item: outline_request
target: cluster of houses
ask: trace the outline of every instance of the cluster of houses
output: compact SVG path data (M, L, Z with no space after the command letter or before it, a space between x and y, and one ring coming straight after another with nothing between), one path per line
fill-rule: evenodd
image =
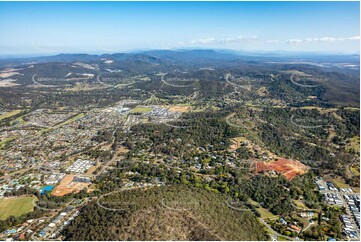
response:
M9 241L18 240L16 239L24 240L25 238L25 234L30 234L34 232L31 227L36 226L44 222L46 220L41 219L37 220L33 219L30 219L28 220L19 226L16 226L18 227L8 229L2 232L2 235L6 237L5 241Z
M340 195L339 194L331 193L324 193L326 203L329 205L332 205L343 206L343 202Z
M304 212L299 214L300 217L305 218L312 218L314 216L314 212L310 211L308 212Z
M23 169L32 167L38 164L39 161L45 161L40 157L36 159L32 156L28 156L25 152L22 151L21 136L17 139L12 140L12 138L9 138L5 135L6 131L2 133L0 131L0 140L11 140L12 145L8 147L12 151L7 153L5 149L0 150L0 157L2 158L0 166L0 171L4 172L5 174L17 171ZM8 134L11 136L19 137L20 133L19 129L14 131L9 131L13 134ZM25 134L22 136L26 136L31 131L24 131Z
M72 181L72 182L77 183L91 183L92 181L93 180L89 177L83 176L74 176L73 180Z
M4 197L5 193L7 192L11 192L16 191L21 188L26 187L35 189L39 189L41 184L41 174L33 174L31 173L18 178L19 179L10 179L6 182L4 182L0 183L0 198Z
M40 136L37 130L14 130L1 132L0 137L1 140L9 140L10 145L0 151L0 156L2 159L2 163L0 166L0 170L7 174L22 169L29 168L48 163L47 165L57 161L60 157L69 155L78 152L86 147L98 145L98 141L92 138L97 135L97 131L104 128L113 127L119 122L119 115L106 113L95 110L82 117L74 117L75 120L70 120L59 125L60 123L75 114L73 112L67 113L62 113L50 114L42 111L40 116L38 116L40 111L27 115L24 125L32 124L46 130ZM13 137L18 138L11 140ZM53 125L57 125L55 129Z
M95 162L93 161L87 160L77 159L73 164L66 169L67 172L72 173L80 174L84 173L88 170L93 166L95 165Z
M126 113L131 109L127 107L116 107L112 108L112 109L122 115Z
M357 238L357 233L356 229L352 224L349 216L345 215L340 215L340 218L344 226L344 232L348 238L352 239Z
M55 173L50 175L46 178L44 183L47 185L52 185L57 184L63 179L66 174L64 173Z
M338 190L344 193L353 193L353 192L352 188L341 188Z
M76 113L72 112L60 112L54 113L44 109L38 109L29 114L22 118L27 121L22 125L31 125L41 127L49 127L55 125L64 121Z
M4 231L2 234L6 236L15 234L24 233L28 233L28 234L33 232L32 230L28 228L30 225L35 224L36 220L32 219L29 219L18 227L9 229ZM39 224L45 221L43 220L37 220L38 224ZM24 234L21 234L19 238L22 239L24 238Z
M332 182L325 182L321 177L317 177L315 180L315 182L319 190L319 191L324 192L325 201L328 205L332 205L343 206L342 196L336 193L334 193L339 191L334 185Z
M134 105L142 101L138 100L131 100L125 99L127 100L122 100L120 101L114 106L104 110L106 112L110 112L114 111L122 115L126 114L130 109L131 108L125 106Z
M326 184L329 190L332 191L338 191L338 190L334 185L332 182L327 181Z
M47 238L54 239L58 237L59 237L60 233L64 228L70 224L72 220L73 220L79 215L79 211L76 207L76 204L80 204L83 202L80 200L75 200L73 204L68 206L54 218L38 233L38 237L42 238L43 239Z
M331 191L335 191L337 192L338 190L334 185L333 183L328 181L329 182L325 182L322 178L323 177L316 177L315 180L315 182L318 188L318 190L323 191L329 190Z
M4 184L0 186L0 198L3 198L6 192L11 192L19 189L23 187L24 187L24 185L18 184Z
M168 121L172 120L177 119L180 117L180 113L176 112L169 111L167 108L165 108L158 106L151 106L152 109L153 110L145 114L145 116L155 119L160 122L164 121Z
M129 188L133 188L144 187L144 188L157 186L158 187L165 186L166 184L165 182L161 182L159 177L155 177L151 182L139 181L135 182L128 179L123 179L124 183L124 187ZM135 174L140 174L136 172L126 172L127 177L128 176L131 176Z
M344 197L348 204L349 208L351 211L353 217L358 228L359 230L360 228L360 197L355 195L344 195Z
M358 236L357 230L361 229L360 228L360 199L359 195L353 194L353 190L350 188L336 188L332 182L324 182L321 177L316 177L315 182L319 189L323 194L325 198L325 202L329 205L336 205L341 207L345 207L348 215L341 215L340 218L344 226L344 232L349 239L356 239ZM354 220L354 223L351 222Z
M59 234L64 228L65 227L70 224L70 223L75 217L79 215L79 211L75 209L74 209L67 212L62 212L57 216L44 228L38 233L39 238L44 238L48 237L52 239L56 238Z

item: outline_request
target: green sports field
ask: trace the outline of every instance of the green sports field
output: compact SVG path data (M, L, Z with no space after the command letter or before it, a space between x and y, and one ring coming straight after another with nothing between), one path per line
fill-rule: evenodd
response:
M12 215L15 216L19 216L26 213L33 211L34 207L31 201L35 198L33 197L21 197L19 198L6 198L0 199L0 220L3 220L7 218Z
M130 110L130 113L143 113L152 111L152 108L150 107L140 106L135 107L134 109Z

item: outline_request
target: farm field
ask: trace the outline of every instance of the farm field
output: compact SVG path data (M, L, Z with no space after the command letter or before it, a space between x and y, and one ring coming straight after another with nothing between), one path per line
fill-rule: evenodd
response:
M34 207L32 201L35 197L22 197L18 198L6 198L0 199L0 220L4 220L10 216L19 216L26 213L33 211Z

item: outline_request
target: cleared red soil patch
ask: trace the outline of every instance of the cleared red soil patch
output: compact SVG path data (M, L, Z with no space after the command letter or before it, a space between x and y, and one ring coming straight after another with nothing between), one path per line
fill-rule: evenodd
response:
M269 162L257 162L256 164L257 168L257 172L270 171L274 171L285 176L289 181L298 175L306 173L307 169L307 166L298 161L285 159L283 158L278 158L280 159Z
M75 175L66 175L62 180L58 186L52 191L52 195L55 196L63 196L70 193L77 193L81 191L81 190L89 185L89 183L77 182L73 182L74 176Z

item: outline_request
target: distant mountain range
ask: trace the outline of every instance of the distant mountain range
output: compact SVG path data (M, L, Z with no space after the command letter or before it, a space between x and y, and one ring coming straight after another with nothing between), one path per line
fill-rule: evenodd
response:
M360 56L357 54L342 54L338 55L334 54L323 54L301 53L282 52L276 53L272 52L266 53L239 52L230 50L222 50L193 49L189 50L154 50L129 53L125 53L103 54L99 55L93 54L61 54L50 56L29 57L13 58L6 58L0 59L0 65L3 66L7 64L16 65L24 63L59 62L74 62L78 61L85 62L90 62L99 61L104 58L118 61L133 60L156 62L160 59L167 61L188 62L186 63L199 62L226 61L238 60L247 61L270 61L283 62L288 61L311 62L346 63L359 64Z

